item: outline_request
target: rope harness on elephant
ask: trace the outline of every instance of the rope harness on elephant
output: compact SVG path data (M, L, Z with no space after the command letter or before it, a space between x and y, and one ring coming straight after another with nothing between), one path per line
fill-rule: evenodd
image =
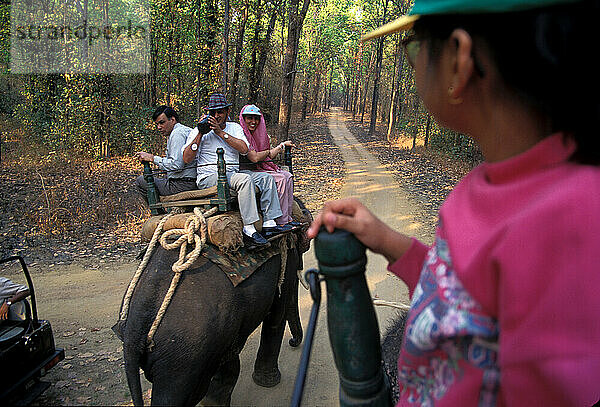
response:
M180 249L178 260L173 264L172 269L174 274L169 288L147 336L147 344L150 352L154 346L153 341L154 335L159 326L178 285L182 272L186 270L193 264L200 254L203 247L206 243L208 231L207 230L206 218L217 212L218 208L214 207L204 213L199 207L195 207L193 212L187 220L184 229L172 229L163 233L160 239L161 246L167 250ZM187 246L194 243L194 249L187 254ZM167 239L179 235L174 242L168 243ZM200 236L195 232L200 231Z
M184 228L163 230L165 224L170 218L179 213L177 209L172 211L161 219L154 232L143 258L130 282L123 300L120 315L120 321L126 321L132 296L143 272L147 266L158 241L165 250L173 250L179 248L179 256L177 260L172 266L173 276L168 290L147 335L146 344L150 352L154 348L153 338L165 314L179 283L182 273L190 267L198 258L207 242L208 234L207 218L217 213L218 208L214 207L204 212L197 206L186 220ZM280 295L285 276L287 261L288 249L293 247L293 243L288 241L291 237L286 237L279 239L279 250L281 254L281 264L277 287ZM193 249L188 254L188 247L193 245Z
M120 317L123 321L127 319L130 301L136 286L151 257L158 240L165 250L171 250L179 248L179 257L172 267L174 274L169 288L147 336L147 345L152 351L153 343L153 337L166 311L178 285L182 272L189 268L197 259L206 243L207 237L207 229L206 218L216 213L218 208L213 208L204 212L197 206L186 221L184 229L172 229L162 233L165 222L177 212L173 211L162 218L155 230L146 252L129 285L123 301ZM188 253L188 246L193 244L194 248ZM168 239L176 236L174 241L169 244ZM199 230L200 235L196 234Z
M279 248L281 255L280 269L280 273L277 286L279 295L281 295L281 288L283 283L285 279L285 275L287 263L288 244L288 237L279 240Z

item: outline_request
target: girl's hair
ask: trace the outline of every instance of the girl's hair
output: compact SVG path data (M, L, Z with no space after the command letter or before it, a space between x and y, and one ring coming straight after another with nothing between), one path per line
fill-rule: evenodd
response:
M579 163L600 165L600 144L598 137L597 121L600 116L599 74L596 68L595 55L598 19L600 6L600 0L587 0L578 2L528 11L496 14L483 14L439 15L423 17L415 23L414 30L417 36L428 41L431 58L435 58L454 29L462 28L471 35L475 45L479 40L486 43L505 83L538 109L550 119L554 132L562 131L577 142L577 150L571 159ZM481 76L486 74L480 69L476 69Z

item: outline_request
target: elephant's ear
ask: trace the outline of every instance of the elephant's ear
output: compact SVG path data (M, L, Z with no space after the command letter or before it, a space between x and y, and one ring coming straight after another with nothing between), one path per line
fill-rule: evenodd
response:
M313 217L310 211L306 207L302 201L302 200L295 196L294 197L294 202L292 208L292 218L297 222L309 224L313 221Z
M307 252L310 248L310 240L306 234L306 231L313 220L312 214L300 199L294 196L294 203L292 209L292 216L295 221L304 224L301 230L298 234L298 241L297 246L301 254Z
M125 327L126 321L120 320L112 327L112 329L113 331L119 339L123 342L124 342L123 336L123 332Z

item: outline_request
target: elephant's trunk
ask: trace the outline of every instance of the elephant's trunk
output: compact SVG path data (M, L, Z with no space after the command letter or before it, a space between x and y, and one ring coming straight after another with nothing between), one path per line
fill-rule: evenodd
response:
M139 368L139 364L137 361L137 355L132 354L132 352L125 352L125 371L134 407L135 406L144 406L140 377Z

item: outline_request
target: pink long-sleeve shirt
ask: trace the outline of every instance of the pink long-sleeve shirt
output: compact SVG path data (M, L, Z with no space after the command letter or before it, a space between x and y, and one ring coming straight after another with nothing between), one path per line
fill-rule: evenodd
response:
M469 173L454 189L441 207L435 243L430 248L415 240L409 250L388 268L409 285L412 298L403 344L398 363L401 398L397 405L473 406L477 405L544 406L591 406L600 399L600 168L567 162L575 147L557 134L545 139L524 153L501 162L482 164Z

